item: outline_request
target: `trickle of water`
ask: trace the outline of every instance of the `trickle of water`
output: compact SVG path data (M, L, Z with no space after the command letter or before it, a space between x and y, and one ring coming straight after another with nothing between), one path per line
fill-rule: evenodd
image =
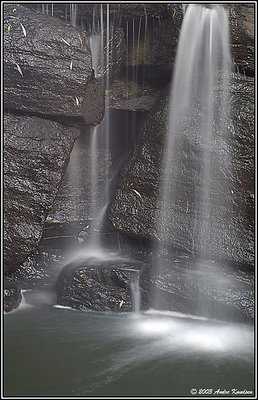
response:
M70 4L70 22L73 27L76 27L77 17L77 5L76 3L74 4Z
M211 191L212 173L212 151L214 144L213 132L216 120L216 124L219 120L221 135L226 131L226 125L228 110L229 74L231 70L231 61L229 43L229 37L228 18L226 10L220 6L214 6L210 8L191 4L186 7L179 39L170 98L169 121L169 127L165 141L160 190L160 211L157 217L157 236L161 239L154 257L160 256L158 265L154 266L155 274L161 274L166 263L165 256L173 224L173 211L169 217L167 210L172 207L177 208L177 196L182 183L177 181L175 170L175 161L181 152L185 128L192 125L193 117L198 129L198 141L200 146L201 158L200 165L194 165L198 172L201 184L196 186L194 197L195 201L192 205L187 201L187 213L192 212L195 216L194 226L190 227L192 231L192 243L196 246L208 247L211 240L213 228L212 223ZM154 307L158 309L159 295L154 292ZM222 89L215 104L214 98L219 85ZM200 109L196 115L197 104ZM230 169L230 160L227 161Z
M132 305L133 312L136 314L140 314L141 296L139 280L140 276L140 271L135 271L135 273L132 280L130 285L131 287Z

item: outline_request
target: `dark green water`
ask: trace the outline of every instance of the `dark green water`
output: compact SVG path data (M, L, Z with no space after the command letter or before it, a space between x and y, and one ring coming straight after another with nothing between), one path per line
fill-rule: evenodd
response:
M191 396L190 389L211 389L214 393L217 389L230 391L234 389L253 391L253 337L252 326L240 324L228 324L212 321L177 317L170 314L146 314L138 317L131 314L111 314L75 311L57 308L47 304L37 304L33 307L19 310L4 316L5 335L4 340L4 394L11 396L115 396L165 396Z

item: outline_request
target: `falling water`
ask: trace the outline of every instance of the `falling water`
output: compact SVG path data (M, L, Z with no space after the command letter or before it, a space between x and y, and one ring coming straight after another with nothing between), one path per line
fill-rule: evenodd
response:
M141 301L140 286L139 281L140 275L140 271L136 271L135 269L135 273L131 282L131 288L132 304L133 313L138 314L140 313L140 305Z
M77 4L70 4L70 22L73 27L76 27L77 17Z
M107 151L109 151L110 145L110 123L109 100L109 95L108 95L110 87L110 72L111 74L110 67L110 25L109 4L107 4L106 7L107 20L106 21L106 76L105 87L106 91L105 104L105 144ZM110 178L109 174L108 174L105 186L105 198L107 203L109 202L110 194ZM107 160L106 170L109 171L109 160Z
M100 125L91 128L90 135L90 164L89 168L91 172L91 196L90 213L92 221L90 227L90 235L89 246L99 251L101 247L101 231L105 214L109 201L109 197L110 175L109 171L110 167L109 152L110 130L109 111L108 96L106 96L105 113L104 119ZM92 26L92 31L89 38L89 43L92 54L92 67L95 73L95 77L101 79L107 90L109 87L109 82L110 68L109 64L110 48L109 5L107 5L106 27L104 24L103 6L101 3L100 8L100 20L96 22L96 4L94 8ZM105 182L101 178L100 164L99 156L104 150L105 156ZM98 206L100 193L104 193L102 205ZM106 57L104 60L104 46L106 46ZM102 75L106 72L106 76Z
M201 185L196 185L193 204L189 204L187 199L185 213L192 212L195 216L193 226L188 228L193 231L193 253L196 245L208 246L211 240L212 228L211 207L212 149L214 144L212 135L215 121L223 121L219 131L225 132L226 117L228 106L228 78L231 66L229 46L228 19L226 10L220 6L216 6L209 8L198 5L188 5L184 17L180 35L174 71L170 100L169 125L168 133L164 147L165 151L162 169L162 177L160 191L160 212L158 216L157 235L161 239L156 253L160 261L154 265L155 274L161 275L166 265L166 254L168 250L168 245L171 226L173 226L173 210L169 219L167 211L172 203L175 209L179 206L177 197L182 183L176 180L175 167L175 162L182 148L184 137L184 130L194 122L198 128L198 139L192 138L198 141L201 151L201 166L193 165L199 172ZM159 308L160 298L157 291L154 295L154 307ZM220 82L222 87L218 102L214 101L216 91ZM196 107L198 103L199 111L196 115Z

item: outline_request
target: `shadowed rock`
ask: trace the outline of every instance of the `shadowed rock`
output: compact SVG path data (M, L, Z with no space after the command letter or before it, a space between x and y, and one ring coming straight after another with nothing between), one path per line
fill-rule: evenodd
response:
M79 132L74 129L66 127L56 122L50 121L35 117L25 116L19 116L8 113L4 117L4 201L5 205L4 212L4 260L6 269L14 268L24 261L28 255L34 251L41 237L46 216L52 205L58 190L59 185L75 139Z
M14 284L10 284L12 283L5 282L4 285L4 293L3 306L4 312L9 312L19 307L20 304L22 299L21 290Z

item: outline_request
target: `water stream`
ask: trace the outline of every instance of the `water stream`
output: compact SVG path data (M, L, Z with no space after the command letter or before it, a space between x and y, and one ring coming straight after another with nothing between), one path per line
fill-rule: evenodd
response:
M215 173L212 169L213 150L215 146L215 139L213 135L215 123L220 123L220 135L226 134L228 110L229 73L231 69L231 60L229 48L228 16L224 7L218 6L206 7L190 4L185 10L184 17L179 39L171 88L168 131L164 146L164 154L160 187L160 210L157 216L157 236L161 238L155 253L154 266L155 274L159 275L163 273L166 266L166 260L169 249L170 236L175 222L172 209L169 216L167 210L173 208L183 213L194 215L193 222L189 227L192 232L192 250L193 254L201 248L208 248L213 239L212 206L212 174ZM197 171L198 180L195 181L195 191L192 199L186 199L186 210L181 210L178 198L181 186L181 182L176 173L176 164L178 160L178 155L183 154L186 139L184 134L185 128L192 125L198 126L198 135L192 139L201 154L200 163L196 165L195 147L186 157L194 157L189 171L185 168L184 182L191 178L192 171ZM158 309L160 300L158 292L153 292L153 306ZM214 98L220 82L222 88L219 99L215 105ZM228 160L228 168L230 168L230 160Z

